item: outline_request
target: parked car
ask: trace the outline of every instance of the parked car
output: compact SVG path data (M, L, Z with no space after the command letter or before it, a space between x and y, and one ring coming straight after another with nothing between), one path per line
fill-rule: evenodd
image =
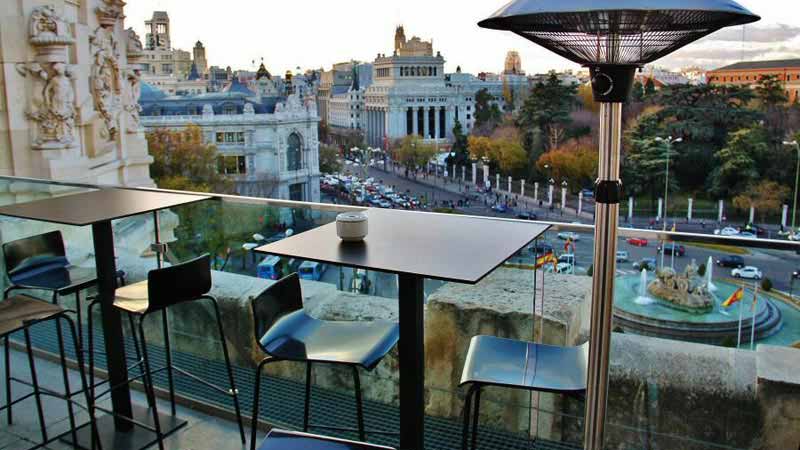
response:
M545 266L544 271L550 273L554 272L560 274L570 274L574 273L574 266L568 263L559 263L554 266L549 264Z
M506 213L510 210L509 209L505 204L500 203L492 207L492 210L499 213Z
M763 276L762 272L758 268L751 266L745 266L747 267L733 269L730 274L735 278L741 278L755 280L762 280Z
M619 263L624 263L628 262L629 258L629 253L626 251L617 251L616 254L616 261Z
M751 232L745 231L744 232L740 232L736 237L750 239L757 239L757 235Z
M721 267L732 268L741 268L745 266L744 259L740 256L732 255L728 255L730 256L725 256L721 258L716 261L717 266Z
M537 214L526 212L520 212L517 216L518 219L525 220L537 220L538 218Z
M654 271L657 267L657 263L655 258L645 258L641 260L633 263L633 269L638 270L643 270Z
M576 265L576 259L574 254L562 254L558 259L559 264L560 263L564 263L574 265Z
M758 236L763 236L767 234L767 230L763 227L758 225L752 224L748 224L744 227L744 231L751 232L757 235Z
M665 255L672 255L674 250L675 257L676 256L682 257L686 255L686 250L684 246L671 243L666 243L663 247L663 251ZM658 252L661 253L662 251L662 246L658 246Z
M578 233L572 232L560 232L562 233L558 233L557 237L562 240L580 241L580 236Z
M326 265L320 263L314 262L306 261L299 266L298 273L301 279L307 280L318 281L320 280L326 269Z
M584 189L580 192L582 193L584 198L594 198L594 191L591 189Z
M735 236L739 234L739 230L736 229L731 227L726 227L720 230L715 230L714 233L715 235L726 236Z
M648 240L643 238L628 238L627 243L633 246L642 247L647 247L648 245Z

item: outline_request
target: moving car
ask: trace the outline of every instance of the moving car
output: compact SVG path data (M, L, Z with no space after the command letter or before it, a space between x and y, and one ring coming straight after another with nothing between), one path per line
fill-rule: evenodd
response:
M552 245L546 242L539 241L529 246L531 253L538 255L545 255L549 253L553 253L554 249Z
M715 230L714 233L715 235L726 236L735 236L739 234L739 230L736 229L731 227L726 227L720 230Z
M627 243L633 246L642 247L647 247L648 245L648 240L643 238L631 238L627 240Z
M616 254L616 261L619 263L623 263L628 262L629 258L629 253L626 251L617 251Z
M533 213L524 212L520 212L517 216L518 219L525 220L537 220L537 215Z
M757 235L751 232L745 231L740 233L739 234L735 236L737 237L751 239L757 239Z
M685 246L671 243L666 243L663 247L663 251L665 255L672 255L674 250L675 256L684 257L686 252ZM661 253L662 251L662 246L658 246L658 252Z
M654 271L657 267L657 263L655 258L645 258L641 260L633 263L633 269L638 270L643 270Z
M741 256L729 255L730 256L725 256L721 258L716 261L717 266L721 267L732 268L741 268L745 266L744 260Z
M746 267L734 269L732 270L731 275L736 278L740 278L756 280L762 280L763 276L762 272L758 268L750 266L746 266Z
M278 256L267 256L257 267L257 277L263 279L277 280L281 278L282 274L280 265L281 261Z
M578 233L572 232L562 232L557 235L559 239L564 240L578 241L580 240L580 236Z
M584 189L580 192L582 193L584 198L594 198L594 191L591 189Z

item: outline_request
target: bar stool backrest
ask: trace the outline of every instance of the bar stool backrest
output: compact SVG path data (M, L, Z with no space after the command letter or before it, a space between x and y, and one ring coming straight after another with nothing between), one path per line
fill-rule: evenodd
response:
M253 300L252 304L254 320L254 328L256 341L260 342L261 338L271 329L279 319L289 314L303 309L302 294L300 279L296 272L276 282Z
M183 263L160 269L149 271L148 276L148 312L163 309L178 304L195 300L208 294L212 287L210 257L207 253L195 259Z
M55 231L17 240L3 244L3 249L6 273L12 283L22 283L25 279L51 270L64 268L69 265L66 255L64 242L60 231Z

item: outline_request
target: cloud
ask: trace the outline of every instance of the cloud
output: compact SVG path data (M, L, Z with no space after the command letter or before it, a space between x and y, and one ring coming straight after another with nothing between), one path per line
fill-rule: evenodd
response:
M750 26L745 28L744 34L741 27L726 28L706 38L700 42L709 41L727 41L742 42L743 35L747 42L754 43L771 43L788 41L800 36L800 27L791 25L781 24L775 24L773 25L758 27Z
M741 27L726 29L705 38L663 59L659 64L674 69L691 66L698 66L708 69L717 68L744 60L767 60L800 58L800 27L778 24L759 27L748 27L743 37Z

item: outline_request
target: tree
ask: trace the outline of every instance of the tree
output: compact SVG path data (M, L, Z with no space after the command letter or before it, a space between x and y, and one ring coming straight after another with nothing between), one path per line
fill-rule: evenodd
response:
M711 192L721 198L736 195L743 192L747 186L753 185L760 178L757 162L766 155L768 148L765 130L760 126L749 127L732 133L727 146L717 152L715 156L717 163L715 168L711 175Z
M710 189L706 182L717 164L715 157L716 153L726 146L731 135L735 131L753 126L764 116L749 106L754 94L749 87L708 85L695 86L689 85L671 85L663 88L652 101L660 107L656 115L657 120L654 125L638 136L643 139L670 136L683 138L683 142L676 147L678 154L671 164L680 185L689 190L701 191Z
M490 94L486 88L478 91L475 96L475 126L476 132L485 135L491 134L500 123L502 119L502 114L496 103L495 97Z
M789 198L790 192L789 188L773 181L767 180L763 180L749 186L745 191L733 199L733 203L735 207L741 210L748 210L752 207L760 214L762 223L766 222L766 219L769 214L779 214L785 201Z
M456 156L448 158L448 164L465 167L470 163L470 159L468 137L463 132L463 128L459 120L456 119L453 131L454 142L451 151Z
M434 147L425 143L421 137L416 135L407 135L395 149L395 159L408 170L413 171L420 167L426 166L431 159L435 156L436 152Z
M581 101L582 105L585 110L590 111L594 113L598 113L600 108L600 104L594 100L594 95L592 87L588 84L584 84L578 88L577 95Z
M319 166L322 173L331 174L337 173L341 171L341 163L339 159L339 152L337 148L325 145L320 145Z
M557 148L546 153L538 160L537 165L540 170L544 170L545 166L549 166L554 180L559 181L566 181L575 190L591 185L592 181L596 176L598 167L598 160L599 156L595 146L590 138L583 138L568 141Z
M157 129L146 134L149 152L154 161L150 168L153 179L160 188L169 189L230 194L235 191L233 182L220 171L218 156L216 146L204 142L202 130L197 125L189 125L186 129L179 131L174 131L166 129Z
M644 99L644 87L640 80L636 80L633 85L632 93L631 94L630 101L636 103L641 103Z
M495 170L499 169L505 174L512 175L521 168L525 167L527 159L527 155L522 145L518 130L512 126L505 126L497 129L491 137L475 136L469 136L469 146L471 158L475 160L488 160L491 168Z
M656 89L654 80L652 77L648 77L645 83L644 88L644 93L643 98L650 98L656 94Z
M559 135L572 121L570 114L576 104L577 84L562 84L555 72L551 72L546 82L539 82L532 90L522 107L517 122L518 126L523 132L525 147L529 153L538 150L532 146L534 130L538 129L542 136L548 136L548 149L557 146L558 142L551 138Z

